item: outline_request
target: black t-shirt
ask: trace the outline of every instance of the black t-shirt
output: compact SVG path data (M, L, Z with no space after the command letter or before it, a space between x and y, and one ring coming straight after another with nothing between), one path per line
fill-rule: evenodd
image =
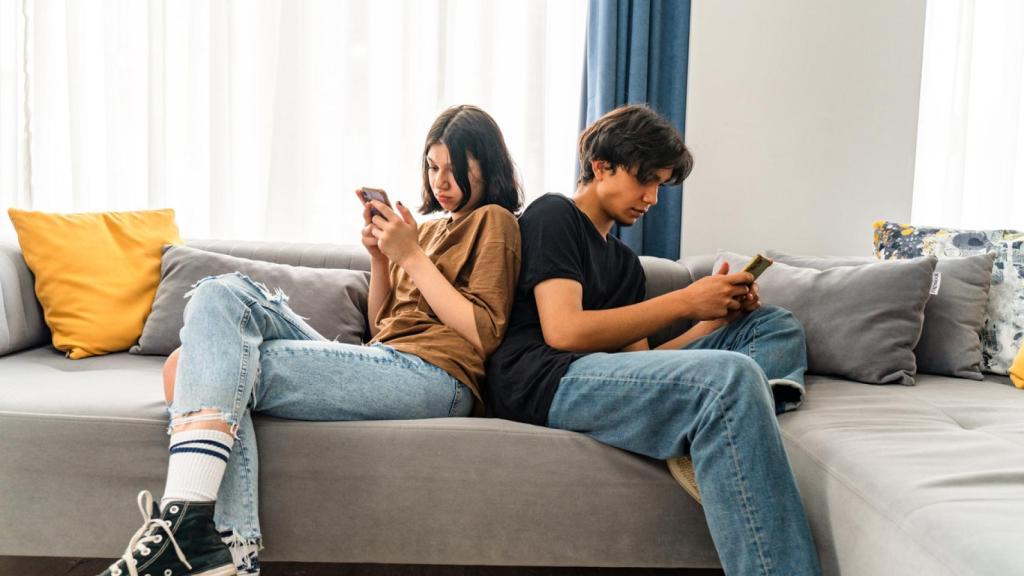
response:
M634 304L644 299L646 279L639 259L631 249L613 236L603 237L590 220L568 197L548 193L534 201L519 219L522 241L521 271L505 339L488 361L487 375L490 412L495 416L545 426L551 403L561 379L571 363L586 354L563 351L548 346L544 341L534 294L534 286L546 280L560 278L578 281L582 287L582 309L587 310L609 309Z

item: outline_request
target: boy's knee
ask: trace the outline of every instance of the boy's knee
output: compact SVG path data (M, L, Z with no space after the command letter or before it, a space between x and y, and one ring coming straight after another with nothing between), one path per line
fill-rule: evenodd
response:
M767 399L771 398L771 392L767 377L758 363L747 355L739 353L729 353L726 359L728 370L727 386L731 388L742 398L751 396L751 394Z
M760 308L757 312L761 312L761 320L768 326L771 331L778 332L784 332L802 335L803 337L804 331L803 325L795 315L787 309L778 306L770 305Z
M761 313L764 318L782 322L794 322L800 324L793 313L787 309L776 305L766 305L759 308L757 312Z
M734 381L747 381L763 377L763 372L760 366L754 359L747 355L737 352L728 352L725 361L727 363Z

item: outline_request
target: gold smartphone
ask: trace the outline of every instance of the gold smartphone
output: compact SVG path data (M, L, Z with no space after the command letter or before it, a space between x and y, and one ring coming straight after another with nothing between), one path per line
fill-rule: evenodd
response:
M743 271L751 273L756 281L761 274L769 267L773 264L774 261L760 254L758 254L751 259L751 261L744 267Z

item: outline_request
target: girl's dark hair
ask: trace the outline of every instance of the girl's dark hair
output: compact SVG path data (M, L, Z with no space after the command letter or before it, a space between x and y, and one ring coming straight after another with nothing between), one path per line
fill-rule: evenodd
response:
M669 121L644 105L627 105L608 112L588 127L580 136L578 148L580 170L577 185L588 184L595 176L591 162L597 160L609 162L613 170L622 167L628 170L636 169L636 177L642 184L648 184L656 180L656 170L670 168L672 173L666 184L675 185L681 184L693 168L693 158L679 133Z
M472 191L469 178L469 155L476 159L480 166L485 188L479 205L496 204L515 214L521 207L523 200L522 190L516 174L514 165L500 129L492 117L478 107L470 105L459 105L447 109L435 120L428 133L424 147L422 163L422 206L418 209L421 214L429 214L443 209L431 191L427 153L431 146L439 143L445 145L448 149L456 182L463 193L461 201L454 211L462 210L469 201Z

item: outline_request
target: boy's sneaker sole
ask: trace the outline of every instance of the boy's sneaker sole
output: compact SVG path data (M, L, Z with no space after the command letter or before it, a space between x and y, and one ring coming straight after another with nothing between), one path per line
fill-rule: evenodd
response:
M688 494L696 500L698 504L701 504L701 495L695 477L692 461L690 457L680 457L667 460L668 469L673 477L683 488Z
M189 576L236 576L237 572L236 568L233 564L225 566L209 569L202 572L195 572L190 574Z

